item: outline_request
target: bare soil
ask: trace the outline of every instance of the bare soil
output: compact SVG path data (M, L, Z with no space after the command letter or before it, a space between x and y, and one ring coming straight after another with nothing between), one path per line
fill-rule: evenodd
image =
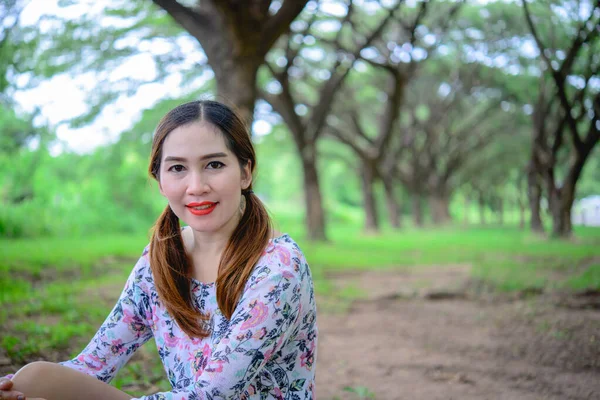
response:
M363 398L374 398L378 400L413 399L443 400L458 399L506 399L533 400L600 399L600 298L592 292L576 296L558 293L544 294L480 295L477 283L469 280L469 266L458 265L393 271L345 273L330 277L338 289L359 288L366 295L342 312L331 304L331 299L320 299L318 360L317 365L317 398L326 400L337 399L359 399L359 395L346 389L363 390Z
M435 266L377 271L346 272L330 276L337 294L318 298L319 316L319 344L317 360L317 399L322 400L348 400L364 398L383 400L468 400L472 399L485 400L539 400L600 399L600 293L592 292L578 294L525 292L509 294L500 294L471 279L469 265ZM122 283L98 288L87 294L112 306L122 288ZM149 367L156 355L144 347L133 357L132 362L141 363L145 380L154 373ZM80 349L82 343L74 343L72 348L40 354L40 359L55 361L67 359L69 354ZM158 391L157 382L163 379L162 374L143 384L129 385L123 389L150 393ZM0 348L0 376L18 369ZM43 318L39 322L51 323ZM344 300L355 297L359 300Z

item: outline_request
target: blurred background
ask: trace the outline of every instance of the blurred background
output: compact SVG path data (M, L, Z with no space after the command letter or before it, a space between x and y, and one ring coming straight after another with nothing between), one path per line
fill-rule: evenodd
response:
M239 0L1 0L0 7L0 298L2 330L0 341L0 371L8 372L36 358L57 360L75 354L95 330L118 295L128 272L148 239L148 231L166 203L146 173L152 135L161 116L177 105L193 99L215 99L234 106L249 123L259 156L255 188L275 219L276 227L297 239L309 259L324 312L341 312L371 292L360 280L340 284L335 276L349 271L410 270L422 266L436 266L427 282L445 274L445 266L464 266L460 294L539 295L543 304L555 304L544 295L576 296L587 293L581 309L600 309L600 6L596 0L551 1ZM146 393L161 382L160 366L149 372L143 362L133 363L116 385ZM324 396L376 397L376 390L350 373ZM587 348L572 338L597 371L600 354L597 343ZM586 344L597 325L576 326ZM402 285L419 294L413 283L402 282L390 289L395 296ZM556 332L553 322L539 334ZM384 391L376 398L397 398Z

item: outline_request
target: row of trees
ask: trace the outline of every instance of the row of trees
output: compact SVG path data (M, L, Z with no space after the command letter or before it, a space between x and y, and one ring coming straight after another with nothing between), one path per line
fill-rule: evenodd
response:
M513 188L512 198L524 212L522 191L526 177L532 229L542 230L540 205L544 196L552 213L554 235L571 235L570 215L578 179L599 138L600 86L598 81L600 8L598 1L472 4L459 1L426 1L413 3L360 0L301 1L237 0L182 2L174 0L153 0L154 5L144 2L110 4L103 14L120 22L101 27L96 18L85 15L73 22L50 18L55 27L47 33L5 24L0 50L11 63L3 66L6 98L19 89L17 76L29 75L28 87L52 75L94 70L101 78L90 99L90 112L71 123L75 126L90 122L119 94L132 93L145 82L131 76L108 84L109 70L157 40L169 40L175 51L154 55L157 71L153 81L160 81L174 73L181 73L183 86L190 84L209 67L215 79L199 90L215 89L218 98L232 102L250 122L256 104L268 104L289 131L302 168L308 237L317 240L326 240L326 221L319 173L324 159L338 159L360 176L366 230L378 231L380 224L374 187L381 181L390 225L397 228L402 227L400 193L410 193L414 223L423 224L423 201L428 199L434 223L446 223L450 218L449 203L457 191L502 211L507 186ZM191 36L196 40L204 62L178 69L190 55L177 50L178 41ZM153 128L139 126L120 140L144 143L143 137ZM6 6L17 15L22 4L15 0ZM198 95L198 89L189 93L190 99Z

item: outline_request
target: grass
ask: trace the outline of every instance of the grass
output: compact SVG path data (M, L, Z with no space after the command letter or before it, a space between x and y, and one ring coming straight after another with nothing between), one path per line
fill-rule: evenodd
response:
M590 266L580 273L572 276L568 278L564 284L567 287L575 290L582 291L588 289L593 289L600 290L600 263Z
M329 228L330 243L315 243L302 239L300 226L292 225L293 229L287 230L299 243L310 263L317 292L342 311L355 299L366 296L358 284L336 289L327 278L330 273L346 270L405 268L430 265L470 264L474 277L499 290L509 291L536 288L555 288L575 290L600 289L600 229L577 229L575 240L565 241L547 239L511 228L482 228L406 229L400 232L386 231L380 236L363 235L358 228L339 225ZM110 235L64 239L46 238L27 240L0 240L0 322L3 328L0 338L0 347L16 366L40 357L64 359L74 356L89 340L110 310L136 260L149 239L143 235ZM135 395L144 393L139 382L165 390L169 389L153 343L145 345L112 383ZM361 387L347 390L360 398L370 398L371 392ZM565 337L565 332L555 331L556 336Z
M580 272L587 260L600 258L600 229L583 229L577 231L577 241L564 241L543 238L514 228L482 228L464 229L448 228L441 230L408 230L398 233L388 232L380 236L365 236L353 231L337 230L332 232L332 243L325 244L301 243L317 278L322 278L329 272L350 269L366 269L471 263L474 277L481 279L502 290L521 290L534 287L561 286L579 290L586 288L600 288L600 271L595 266ZM552 278L558 274L570 276L566 282L556 281ZM325 281L322 289L330 289Z
M79 281L97 277L105 274L105 266L110 265L113 269L115 263L110 259L121 258L135 259L141 252L148 239L143 235L136 236L126 235L106 235L91 237L22 239L10 240L0 240L0 253L2 257L0 261L0 307L4 304L14 303L26 296L34 295L40 285L44 285L48 281L59 281L75 278Z

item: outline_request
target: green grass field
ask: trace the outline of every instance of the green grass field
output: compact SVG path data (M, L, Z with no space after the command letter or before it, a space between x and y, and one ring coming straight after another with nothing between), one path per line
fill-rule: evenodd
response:
M339 226L330 229L331 242L315 244L301 238L301 228L287 231L298 241L311 265L317 293L323 296L337 296L337 300L347 302L361 295L360 287L336 292L327 278L328 273L344 270L424 267L430 265L470 264L473 277L486 283L491 290L512 291L532 288L570 290L600 289L600 229L577 229L575 238L569 241L551 240L512 228L448 228L432 230L407 229L400 232L387 231L378 236L363 236L358 228ZM0 240L0 322L3 328L0 338L0 347L15 366L40 358L59 359L75 355L88 341L110 310L137 258L148 241L148 235L140 234L135 236L107 235L94 237L50 238L23 240ZM142 382L162 390L169 389L151 342L125 368L114 382L115 386L124 388L134 394L143 392L136 385Z

